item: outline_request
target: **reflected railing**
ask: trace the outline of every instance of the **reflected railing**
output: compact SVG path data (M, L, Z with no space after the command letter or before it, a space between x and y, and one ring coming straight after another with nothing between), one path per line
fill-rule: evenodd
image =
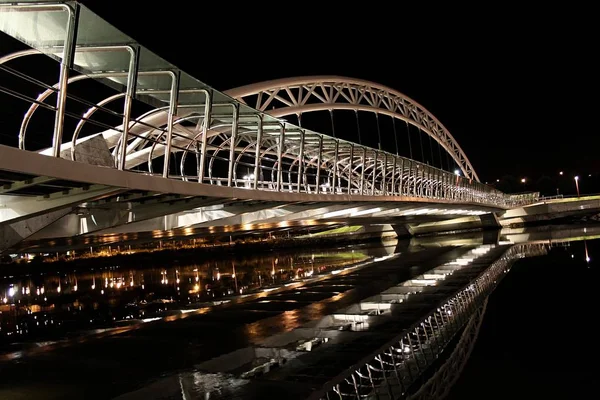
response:
M504 275L509 271L513 263L520 258L544 255L548 251L545 244L521 244L512 246L497 260L453 296L432 307L432 311L423 318L406 329L395 338L358 362L347 370L324 385L322 389L314 392L308 399L322 400L375 398L382 399L405 399L424 372L437 360L438 356L485 301Z
M145 48L77 2L25 1L17 3L0 0L0 30L29 47L0 58L0 69L16 81L22 81L44 91L36 97L23 93L22 87L2 84L1 92L31 103L19 128L18 147L25 150L30 140L39 140L39 135L28 135L33 117L49 111L54 117L50 147L34 146L43 154L152 175L236 188L295 193L388 197L392 196L423 198L481 204L498 207L509 207L535 202L535 197L508 195L472 179L381 150L371 148L302 128L254 109L206 85ZM59 63L59 82L47 83L33 76L39 66L27 73L9 67L16 59L43 54ZM55 105L47 101L56 97Z

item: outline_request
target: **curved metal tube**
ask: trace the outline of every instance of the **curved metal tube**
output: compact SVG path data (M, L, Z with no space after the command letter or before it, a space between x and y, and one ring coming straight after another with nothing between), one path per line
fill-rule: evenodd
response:
M229 96L240 99L250 96L264 93L268 94L268 99L258 105L261 110L275 117L300 114L313 111L325 111L339 109L347 109L373 112L386 115L406 121L420 128L437 141L453 158L462 169L465 176L479 180L471 164L459 144L441 122L430 112L418 102L396 90L374 82L358 79L336 76L308 76L267 81L231 89L225 92ZM266 109L275 98L288 107L271 110ZM291 92L292 88L304 88L307 94L297 100ZM307 104L307 99L312 96L316 97L322 104ZM351 92L347 94L342 89L358 88L361 92L356 95ZM290 101L277 95L281 90L294 100ZM347 103L335 103L340 96L346 99ZM317 93L316 87L321 87L324 93ZM370 106L360 105L361 101L366 101ZM405 114L397 113L396 109L403 110ZM330 93L325 88L334 89ZM449 143L455 148L450 148Z

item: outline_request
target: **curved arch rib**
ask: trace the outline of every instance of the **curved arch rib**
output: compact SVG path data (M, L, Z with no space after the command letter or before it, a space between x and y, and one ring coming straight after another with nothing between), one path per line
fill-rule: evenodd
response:
M352 78L336 76L308 76L281 79L262 82L227 90L226 94L238 100L245 101L247 97L257 95L256 108L275 117L280 117L318 111L339 110L370 111L405 121L421 129L437 141L459 166L465 177L479 181L478 176L463 150L448 130L435 116L419 103L398 91L374 82ZM285 106L269 110L268 107L273 105L273 99ZM315 99L319 102L307 102ZM294 94L291 89L298 89Z

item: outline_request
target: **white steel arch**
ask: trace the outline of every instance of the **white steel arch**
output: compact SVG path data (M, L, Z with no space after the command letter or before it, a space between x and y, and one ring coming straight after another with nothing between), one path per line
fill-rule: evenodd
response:
M259 110L276 117L280 117L318 111L341 110L366 111L384 115L404 121L417 127L438 142L460 167L465 177L479 181L478 176L463 150L448 130L435 116L419 103L398 91L378 83L360 79L338 76L305 76L265 81L228 90L226 94ZM247 104L250 96L257 96L255 104ZM268 109L276 103L283 106Z

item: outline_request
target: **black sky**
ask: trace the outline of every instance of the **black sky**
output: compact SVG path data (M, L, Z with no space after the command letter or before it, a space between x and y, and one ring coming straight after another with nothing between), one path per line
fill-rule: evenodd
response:
M408 95L429 109L453 134L465 151L483 181L493 180L506 174L525 176L556 175L560 169L575 174L600 173L597 151L600 142L595 118L597 114L598 65L596 61L597 39L591 10L500 8L465 8L411 10L404 3L368 2L357 8L350 3L281 3L193 2L173 0L164 4L145 2L147 8L140 10L140 2L83 1L93 10L145 46L209 85L223 90L264 80L303 75L335 74L371 80L387 85Z

